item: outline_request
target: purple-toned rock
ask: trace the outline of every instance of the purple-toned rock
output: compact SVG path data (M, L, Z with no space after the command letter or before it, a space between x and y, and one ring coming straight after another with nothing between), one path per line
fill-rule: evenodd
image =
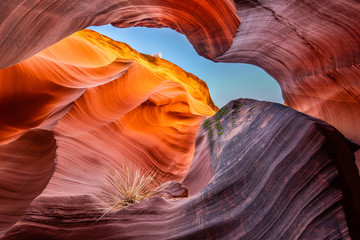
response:
M297 112L290 108L277 104L246 99L241 99L231 102L211 118L205 120L197 135L195 157L192 165L182 185L189 190L189 197L176 199L151 198L121 210L110 212L98 221L102 213L97 210L103 205L95 195L53 196L40 196L30 205L22 219L7 232L3 239L242 239L351 239L358 239L359 235L360 200L359 195L360 180L356 171L354 154L347 139L334 128L322 121Z

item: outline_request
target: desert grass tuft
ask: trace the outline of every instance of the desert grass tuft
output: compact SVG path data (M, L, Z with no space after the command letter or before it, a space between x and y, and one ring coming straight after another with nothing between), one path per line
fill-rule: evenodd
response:
M133 204L141 201L141 200L157 196L160 196L160 194L165 188L161 186L164 180L165 175L156 170L143 171L137 167L134 168L130 163L121 166L120 173L116 170L106 173L106 178L107 185L103 184L99 186L102 190L101 197L103 200L109 207L105 209L104 208L105 212L97 221L99 220L112 210L122 209Z

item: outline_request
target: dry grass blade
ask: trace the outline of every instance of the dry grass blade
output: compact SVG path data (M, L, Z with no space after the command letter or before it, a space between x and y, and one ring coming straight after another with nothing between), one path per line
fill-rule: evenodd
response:
M152 170L143 172L138 168L133 169L130 163L127 165L122 165L120 173L117 171L110 171L107 173L105 178L107 182L107 185L102 184L100 187L102 191L102 195L101 197L104 201L109 207L105 209L104 213L97 221L99 220L112 210L121 209L138 202L144 199L160 195L160 192L164 190L164 187L161 186L165 179L165 175L161 173L157 170Z

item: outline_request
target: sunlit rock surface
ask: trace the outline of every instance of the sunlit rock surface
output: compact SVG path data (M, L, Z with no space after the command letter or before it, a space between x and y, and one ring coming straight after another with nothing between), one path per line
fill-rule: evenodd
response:
M96 209L102 204L94 194L66 196L52 196L43 194L32 203L21 220L9 230L3 239L178 239L350 239L351 234L354 240L358 237L360 197L359 193L360 181L354 166L354 156L347 140L335 129L322 121L312 118L282 105L245 99L240 99L230 103L211 118L205 121L197 134L195 156L194 161L182 184L188 188L190 197L186 197L179 200L166 200L162 198L151 198L122 210L112 212L96 222L101 214Z
M1 166L0 173L0 227L2 232L17 221L31 201L44 190L41 196L60 195L67 196L89 194L101 191L95 181L103 181L105 173L110 169L116 169L125 162L132 162L146 169L155 168L165 173L168 180L179 180L183 178L191 163L194 150L195 134L202 120L207 116L213 115L217 109L210 98L206 84L195 76L184 71L168 61L139 53L123 43L116 42L91 30L84 30L65 39L19 64L0 70L0 160Z

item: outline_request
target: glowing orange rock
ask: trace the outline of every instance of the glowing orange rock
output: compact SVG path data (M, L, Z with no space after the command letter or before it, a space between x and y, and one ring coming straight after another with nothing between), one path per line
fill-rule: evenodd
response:
M60 195L87 194L99 191L98 186L91 180L103 180L106 170L116 168L126 161L132 161L146 169L155 167L166 173L169 179L181 179L190 165L194 148L195 135L199 125L205 117L213 115L217 109L210 97L206 84L198 78L166 60L145 55L137 52L125 44L117 42L90 30L83 30L65 39L25 61L11 67L0 70L0 160L1 164L5 164L9 155L22 159L12 145L32 148L36 150L36 146L22 143L27 139L28 132L36 128L55 132L56 146L54 141L49 153L40 159L49 159L48 163L44 162L39 167L54 164L54 153L57 146L56 170L48 185L52 171L45 173L36 180L40 182L37 189L27 195L26 201L20 202L18 207L21 211L45 188L43 195ZM0 177L22 181L27 175L16 175L6 170ZM0 227L4 230L23 214L18 210L16 217L6 220ZM8 214L6 208L0 210L0 216ZM38 162L34 161L28 165L29 169ZM0 201L6 194L0 191ZM16 164L26 163L27 158ZM27 156L31 160L37 156Z

